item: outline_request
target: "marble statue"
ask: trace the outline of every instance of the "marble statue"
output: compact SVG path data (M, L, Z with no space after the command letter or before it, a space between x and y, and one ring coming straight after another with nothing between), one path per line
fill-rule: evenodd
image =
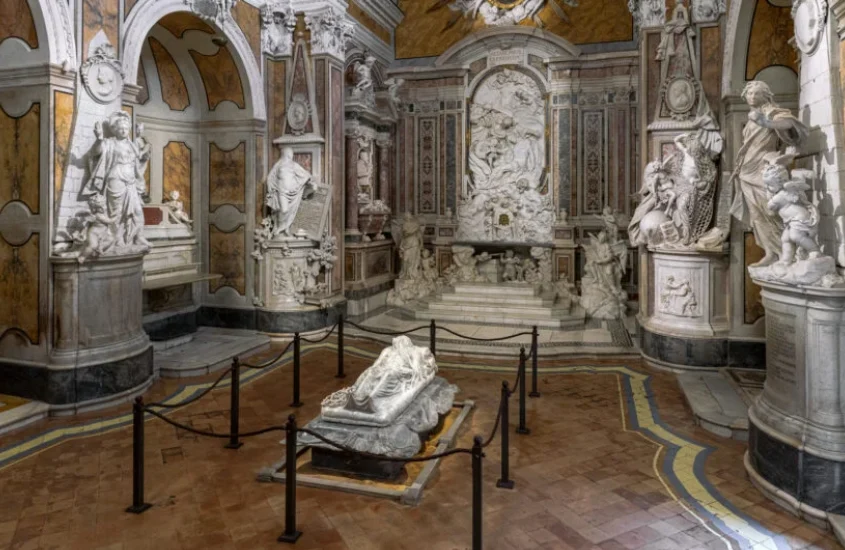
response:
M87 202L90 212L90 218L84 231L75 239L81 247L78 258L79 263L82 264L90 258L106 255L115 243L116 226L117 216L109 217L106 212L105 200L102 195L92 195Z
M331 276L331 271L337 261L337 257L335 254L337 250L336 236L329 236L327 232L323 236L319 248L311 250L306 257L307 266L305 275L304 292L309 295L316 295L325 294L328 290L328 282ZM318 281L321 273L325 274L323 282Z
M574 284L570 282L566 274L561 273L559 280L555 282L554 286L555 298L555 305L568 311L571 309L573 302L577 301L578 298Z
M144 222L142 195L146 186L144 175L147 169L150 155L150 145L140 137L134 142L130 138L131 121L129 115L122 111L116 111L109 116L107 127L112 137L106 137L101 122L96 122L94 128L96 142L89 156L90 177L83 185L80 196L87 199L97 196L103 198L104 212L95 215L98 224L103 224L105 218L112 219L114 243L106 249L102 249L102 241L98 246L100 255L112 255L142 253L149 250L150 244L142 234ZM95 233L100 234L103 227L99 227Z
M423 248L423 236L424 228L417 217L406 213L401 223L401 227L396 227L398 223L394 220L392 234L397 245L401 263L399 276L394 283L394 288L389 291L387 297L387 305L401 306L424 297L435 291L438 286L435 260L428 251Z
M621 288L621 279L625 272L627 264L627 244L622 241L610 241L606 232L601 230L598 235L590 234L590 243L582 245L586 256L586 262L581 283L582 293L579 301L589 317L603 319L619 319L624 317L627 306L627 293Z
M183 224L190 228L192 227L193 222L184 210L183 202L180 199L180 192L176 190L171 190L168 197L169 200L166 201L167 210L169 221L178 224Z
M274 0L263 5L260 9L262 34L261 33L262 51L272 57L288 56L292 54L293 34L296 23L296 18L292 4L292 0L287 0L286 4L280 0Z
M289 147L284 147L281 152L281 158L273 167L268 176L266 202L272 213L271 218L273 222L273 238L282 235L291 237L290 227L294 220L302 200L313 193L312 176L305 168L293 160L293 150Z
M546 6L550 6L558 17L565 21L569 20L561 4L573 7L577 7L577 2L573 0L543 0L503 1L483 0L438 0L428 11L432 11L447 5L451 11L456 13L447 24L445 28L453 26L461 16L470 24L480 16L486 24L492 26L516 25L525 20L532 20L541 29L545 24L539 16L540 11Z
M614 241L618 239L618 224L617 213L609 206L605 204L600 217L604 226L604 229L607 233L610 240Z
M490 260L490 255L486 252L476 255L473 247L462 245L452 245L452 264L444 272L444 278L447 284L453 286L457 283L462 282L484 282L488 280L478 271L478 263Z
M748 121L743 130L743 142L735 157L735 168L729 180L734 187L734 199L731 209L732 215L752 229L757 243L765 252L764 257L754 266L767 266L778 260L781 250L781 237L783 225L777 214L768 210L767 205L769 199L763 177L766 156L773 153L797 154L797 149L808 135L808 129L789 110L778 107L773 100L773 95L767 83L760 81L750 81L741 93L751 109L748 115Z
M781 237L781 249L778 261L771 264L749 266L749 274L756 279L792 284L812 286L837 286L843 283L842 277L837 273L834 258L822 255L818 240L818 228L820 217L817 207L807 199L806 193L814 176L813 171L802 169L793 170L791 175L785 167L777 163L767 164L763 171L763 181L771 198L767 202L767 210L781 219L783 226Z
M401 228L401 233L394 232L394 237L399 236L399 241L397 244L399 248L399 255L402 263L399 275L399 279L414 279L418 277L420 269L420 257L423 246L423 234L424 228L421 224L419 219L409 213L404 216Z
M399 90L405 83L404 79L396 77L391 77L384 82L388 90L388 96L391 103L396 110L400 109L402 105L402 101L399 95Z
M359 150L357 162L357 190L359 202L370 202L372 198L373 165L369 148L364 147Z
M418 453L429 433L451 409L458 388L437 375L438 367L429 348L415 346L407 336L399 336L393 339L392 345L383 349L376 361L361 374L353 385L334 392L322 400L320 416L305 427L319 433L324 437L360 451L394 457L411 457ZM325 446L320 440L308 434L302 434L298 443L318 448Z
M653 247L687 249L700 248L699 239L707 234L708 239L702 244L709 248L721 245L721 241L711 244L715 234L708 234L713 221L714 203L718 173L713 159L718 153L708 148L707 143L715 143L706 139L709 129L678 135L674 141L681 156L680 160L673 156L663 162L653 161L646 166L640 193L641 201L629 222L628 233L632 245L647 245ZM722 141L718 141L720 150Z
M502 267L502 282L514 282L518 281L517 265L521 265L521 258L515 255L513 250L507 250L504 255L500 260Z
M458 211L458 241L481 241L552 242L552 226L555 220L554 206L548 193L548 176L545 172L545 106L542 94L535 81L521 72L506 68L486 78L476 90L470 110L470 144L468 150L468 174L465 178L463 196Z
M666 278L663 284L663 288L660 295L660 310L665 313L677 316L686 317L691 317L697 315L697 300L694 292L691 287L689 280L686 279L675 282L675 277L671 275Z
M351 92L352 98L371 107L375 105L375 101L374 82L372 73L376 58L370 55L368 55L363 62L356 62L354 66L355 85Z

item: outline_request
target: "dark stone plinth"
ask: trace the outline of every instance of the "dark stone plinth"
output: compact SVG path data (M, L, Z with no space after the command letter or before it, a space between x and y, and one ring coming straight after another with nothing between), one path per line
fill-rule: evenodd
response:
M816 456L773 437L758 427L750 419L748 445L749 457L752 467L763 479L792 496L800 502L826 512L841 514L845 511L845 463Z
M149 336L151 341L166 341L190 334L196 333L198 329L198 325L199 309L177 313L154 321L144 322L143 327Z
M765 369L765 343L756 341L730 340L726 338L681 338L653 332L640 325L638 329L640 348L644 357L663 363L685 367L710 369L724 367Z
M381 460L374 458L317 447L311 447L311 465L316 469L351 475L368 479L387 481L393 481L400 477L404 470L405 461Z

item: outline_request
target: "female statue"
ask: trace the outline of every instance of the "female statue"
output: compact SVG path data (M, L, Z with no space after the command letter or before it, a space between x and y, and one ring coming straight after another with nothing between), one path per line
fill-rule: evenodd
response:
M282 152L282 157L272 169L268 177L268 185L266 202L271 211L274 224L273 235L283 234L290 236L290 228L294 220L304 195L313 193L313 188L309 186L313 177L305 168L293 160L293 150L289 147L283 147Z

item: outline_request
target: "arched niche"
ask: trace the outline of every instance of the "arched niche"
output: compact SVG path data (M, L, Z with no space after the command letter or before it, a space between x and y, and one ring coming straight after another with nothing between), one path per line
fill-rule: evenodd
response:
M472 34L455 44L438 57L435 62L435 66L439 68L451 67L463 67L496 51L510 51L523 50L542 59L566 60L578 58L581 53L579 48L562 38L537 28L525 27L491 27Z
M31 66L46 63L62 67L66 72L75 69L77 64L75 45L73 36L71 15L67 2L52 0L27 0L35 27L38 40L38 47L32 50L24 41L14 38L7 39L0 43L0 57L3 61L2 68Z

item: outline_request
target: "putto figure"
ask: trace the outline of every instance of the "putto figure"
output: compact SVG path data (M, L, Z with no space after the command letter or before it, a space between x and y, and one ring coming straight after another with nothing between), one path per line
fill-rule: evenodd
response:
M781 251L782 220L767 208L769 197L763 179L766 156L774 153L797 154L797 148L807 136L809 129L789 112L773 102L773 94L767 83L760 81L751 81L744 88L742 96L751 108L743 133L743 143L736 156L736 167L730 179L736 189L730 214L752 228L756 242L765 252L765 256L754 266L767 266L777 261Z
M820 256L820 248L817 241L819 214L817 207L806 199L806 192L811 186L800 179L790 179L788 171L782 166L773 163L764 170L763 178L769 192L773 195L767 204L768 210L780 217L784 225L781 237L782 248L779 263L786 265L793 263L796 259L796 251L812 260Z
M272 213L273 227L273 238L280 235L291 236L290 227L294 220L303 198L307 198L313 193L312 176L305 168L293 160L293 150L289 147L283 147L281 158L274 166L268 176L266 202Z
M97 122L94 127L96 142L90 154L90 176L83 186L80 196L87 198L101 196L105 205L105 216L113 220L116 225L113 254L146 252L151 244L142 235L144 221L142 196L146 187L144 175L148 166L150 154L150 145L139 136L135 143L130 138L131 121L128 114L122 111L116 111L110 115L107 126L112 137L106 137L101 123Z

